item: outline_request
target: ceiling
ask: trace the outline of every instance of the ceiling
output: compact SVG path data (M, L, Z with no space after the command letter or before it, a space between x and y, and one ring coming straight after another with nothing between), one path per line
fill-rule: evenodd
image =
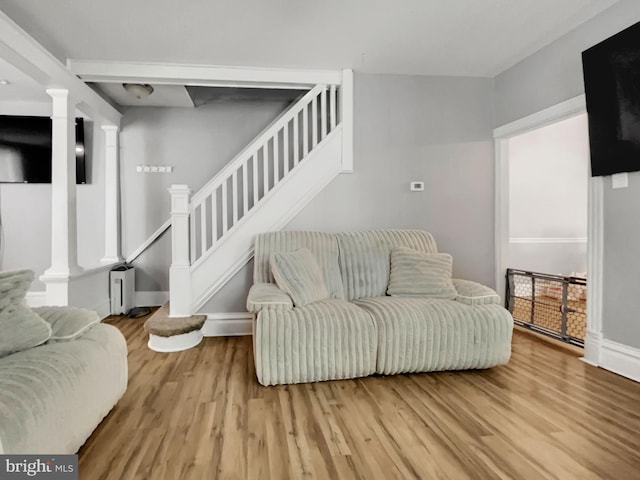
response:
M36 82L16 68L7 62L0 58L0 80L5 80L9 83L5 85L0 85L0 102L30 101L37 102L49 101L50 99L41 86Z
M64 63L68 58L123 62L129 61L302 69L331 69L352 68L357 72L374 73L492 77L614 4L617 0L379 0L326 0L319 2L303 0L209 0L134 2L127 0L61 0L44 2L40 0L0 0L0 9ZM184 87L157 86L153 96L141 101L125 97L120 84L102 84L96 87L119 105L138 105L189 106L190 97ZM0 60L0 78L17 78L10 88L0 87L0 100L37 100L44 95L6 63Z

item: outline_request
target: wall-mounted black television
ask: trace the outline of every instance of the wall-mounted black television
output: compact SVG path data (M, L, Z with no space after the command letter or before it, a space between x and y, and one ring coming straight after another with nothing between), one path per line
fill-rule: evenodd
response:
M640 170L640 22L590 48L582 53L583 73L588 116L592 177Z
M14 116L0 115L0 183L51 183L52 177L52 122L50 117ZM76 118L76 183L81 184L86 183L85 149L84 140L84 122L82 118Z

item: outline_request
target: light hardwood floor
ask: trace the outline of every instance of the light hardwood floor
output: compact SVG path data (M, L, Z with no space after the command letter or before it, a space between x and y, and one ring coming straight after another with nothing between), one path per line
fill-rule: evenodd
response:
M255 379L250 337L206 338L196 349L166 355L147 350L141 319L111 319L126 335L129 346L129 387L123 398L80 450L80 479L266 479L308 478L327 479L383 479L406 478L433 479L640 479L640 384L582 363L575 353L521 332L514 332L513 355L508 365L482 371L406 375L262 388Z

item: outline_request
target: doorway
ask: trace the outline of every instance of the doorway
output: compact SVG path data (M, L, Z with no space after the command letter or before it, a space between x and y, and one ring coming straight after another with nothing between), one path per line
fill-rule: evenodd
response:
M509 241L506 253L507 279L506 304L518 325L581 347L586 335L587 208L589 165L589 144L587 114L583 113L512 137L508 139Z
M554 212L550 222L546 226L547 230L516 230L523 228L511 214L511 181L519 181L522 188L523 178L511 177L509 169L512 154L517 155L523 139L529 140L545 133L545 127L554 127L568 126L578 132L586 122L586 112L584 95L575 98L498 128L494 130L496 152L495 245L495 260L496 286L499 294L506 300L506 271L514 257L519 257L526 269L537 266L536 270L552 269L547 274L564 273L583 273L582 265L589 274L586 297L590 299L586 311L585 360L598 363L599 340L601 336L602 214L602 177L584 176L581 192L587 191L586 221L567 221L557 220ZM548 166L542 169L542 161L540 171L529 175L530 183L526 189L537 193L538 207L546 203L558 206L558 201L563 195L554 194L546 198L541 184L540 174L553 175ZM524 216L530 216L532 209L536 209L536 202L524 201L521 209L514 204L514 209ZM561 188L568 183L567 176L571 174L566 172L553 178L551 182ZM556 268L543 264L554 256L559 259ZM545 256L539 252L554 250L552 255ZM563 249L572 251L570 256L560 253ZM532 290L531 295L535 296L536 292ZM533 221L528 227L535 226ZM513 245L519 246L512 250Z

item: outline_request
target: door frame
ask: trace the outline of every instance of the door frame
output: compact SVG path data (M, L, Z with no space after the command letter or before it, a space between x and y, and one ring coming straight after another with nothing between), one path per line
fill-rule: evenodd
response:
M586 113L585 95L583 94L499 127L493 130L495 153L495 250L494 255L495 283L498 294L504 299L506 282L505 277L509 237L509 138ZM600 362L600 347L602 340L602 281L603 259L603 177L589 177L588 197L587 270L588 274L587 291L587 331L585 341L584 361L597 366Z

